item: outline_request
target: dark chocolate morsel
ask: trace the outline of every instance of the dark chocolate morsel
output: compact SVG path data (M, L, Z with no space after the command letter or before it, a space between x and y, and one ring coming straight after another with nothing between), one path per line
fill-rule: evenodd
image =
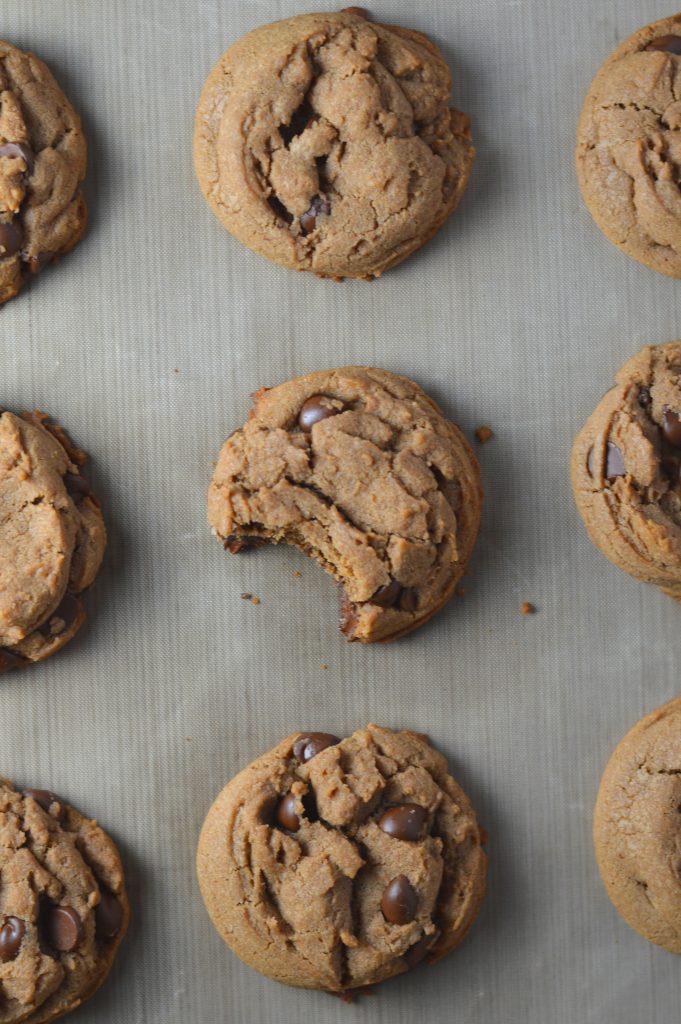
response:
M300 820L296 812L295 808L297 800L294 794L290 793L281 798L277 806L276 815L277 822L280 826L289 831L296 832L300 827Z
M399 599L399 606L401 610L408 612L414 612L417 610L418 602L418 592L416 588L412 587L406 587L402 589Z
M370 603L383 608L388 608L394 606L397 602L400 596L402 588L400 584L394 579L390 584L380 587L370 599Z
M437 938L437 933L429 936L424 936L413 945L404 953L402 958L410 969L414 967L423 960L431 947Z
M306 763L327 747L335 745L341 742L339 737L334 735L321 732L300 733L293 745L293 753L296 758L303 763Z
M647 408L651 405L652 398L650 390L648 387L641 387L638 392L638 403L641 408Z
M101 888L100 893L100 902L95 909L96 934L99 941L110 941L116 937L122 927L123 919L123 909L119 900L116 895L107 889Z
M622 453L619 447L611 442L607 442L605 476L609 481L626 474Z
M301 228L304 234L309 234L316 229L317 219L320 215L329 215L331 207L328 201L317 195L312 201L310 208L300 217L300 222Z
M16 221L7 221L5 222L0 222L0 258L11 257L21 250L23 242L23 231L21 225Z
M384 891L381 901L381 909L386 920L390 923L398 925L408 924L415 918L418 904L417 896L408 878L404 875L398 875L389 882Z
M261 547L265 543L260 537L252 537L231 535L225 540L224 544L225 548L233 554L238 554Z
M427 814L424 808L416 804L407 803L391 808L383 813L378 821L379 828L385 833L396 839L413 842L420 839L427 819Z
M25 923L19 918L13 916L9 916L4 919L4 923L0 929L0 962L7 962L15 959L19 952L22 941L26 931Z
M681 55L681 36L672 34L668 34L654 39L644 48L648 51L661 51Z
M51 791L39 789L26 789L21 793L24 798L31 799L41 807L49 815L51 807L55 804L59 805L59 810L56 816L58 821L62 821L64 816L65 810L63 803L60 798Z
M681 419L677 413L670 409L666 409L663 414L661 428L665 439L672 447L681 448Z
M311 432L313 426L317 423L338 414L343 411L341 408L336 407L328 397L324 395L315 395L306 400L301 409L298 418L298 424L301 430L307 433Z
M81 920L77 912L72 907L48 905L41 915L41 930L44 941L50 948L59 952L73 952L84 939L84 931Z
M26 170L28 174L32 174L34 167L34 154L32 150L28 145L21 143L8 142L0 146L0 158L5 156L22 158L26 166Z

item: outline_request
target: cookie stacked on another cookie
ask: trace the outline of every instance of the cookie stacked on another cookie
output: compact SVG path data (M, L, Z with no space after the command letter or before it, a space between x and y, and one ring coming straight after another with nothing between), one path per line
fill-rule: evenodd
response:
M444 418L437 405L415 383L384 370L364 367L348 367L309 375L257 393L248 421L224 443L209 490L208 512L214 532L234 554L267 541L292 544L319 562L343 587L341 627L348 639L365 642L393 639L423 623L446 603L466 569L478 531L482 499L479 469L470 447L460 430Z
M681 811L681 699L676 699L642 719L621 741L607 765L600 787L594 815L594 842L599 869L610 900L628 924L647 939L675 953L681 953L681 883L679 871L679 838Z
M375 278L423 245L455 209L466 187L474 156L467 116L449 107L451 80L445 61L435 45L418 32L369 22L359 8L337 13L304 15L261 27L248 34L223 55L205 84L196 115L194 154L197 177L206 198L223 225L249 248L285 266L333 278Z
M96 822L87 819L52 793L42 790L15 791L9 782L0 779L0 988L0 1020L5 1024L48 1024L82 1004L105 981L127 927L129 910L122 865L116 847Z
M615 245L646 266L674 277L681 277L681 134L681 106L678 99L681 79L681 14L661 20L634 33L609 57L593 81L585 101L577 132L577 171L584 200L598 226Z
M86 460L85 454L73 446L63 430L40 413L17 415L7 411L0 413L0 672L42 660L58 650L73 637L86 617L80 595L93 582L101 563L106 543L106 533L99 502L79 470Z
M87 220L86 206L80 188L86 169L86 145L79 118L45 64L32 54L23 52L6 42L0 42L0 304L12 298L32 275L40 271L57 257L73 248L82 236Z
M468 798L448 773L446 761L421 734L369 726L344 739L324 733L295 733L236 776L218 796L204 823L198 847L198 876L204 900L217 931L241 959L262 973L288 985L342 992L383 981L408 970L424 959L437 960L461 942L476 917L484 891L486 870L481 831Z
M572 481L576 502L592 542L615 564L636 578L657 585L666 593L681 601L681 341L663 345L647 347L628 361L616 376L616 384L604 397L575 440L572 455Z

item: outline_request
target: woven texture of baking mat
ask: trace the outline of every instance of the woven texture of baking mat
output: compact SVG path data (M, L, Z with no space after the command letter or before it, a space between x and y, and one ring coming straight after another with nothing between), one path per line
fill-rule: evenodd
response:
M90 231L76 251L2 310L2 407L47 409L87 448L111 536L106 562L88 601L90 618L77 641L47 664L0 679L0 771L18 784L51 788L103 823L121 844L135 917L107 987L72 1019L83 1024L352 1024L446 1024L665 1024L679 1015L681 984L678 960L640 940L619 920L600 886L591 850L591 814L600 774L613 746L641 714L679 693L680 609L669 599L621 574L590 546L573 505L567 474L570 440L626 358L643 344L680 337L679 285L629 261L601 236L581 204L573 168L574 125L591 76L620 39L670 10L655 0L429 0L374 0L375 18L424 30L442 46L454 74L454 102L471 115L478 158L462 208L428 247L377 282L335 284L284 270L243 249L218 225L199 192L190 162L193 113L202 82L220 53L249 28L326 4L277 0L32 0L2 6L2 36L44 57L81 113L90 143ZM201 905L194 874L195 841L205 812L217 791L236 771L298 727L345 733L370 721L422 730L445 752L489 831L489 891L479 920L460 950L443 962L395 981L352 1007L325 995L285 989L242 966L216 936ZM389 647L347 646L336 630L338 591L321 571L291 550L266 550L238 559L224 554L205 524L205 489L222 440L246 417L250 392L305 372L350 363L379 365L415 378L467 432L488 423L496 434L479 452L487 494L482 529L464 594L421 631ZM520 615L523 600L536 604L537 615ZM239 598L246 590L262 599L257 607Z

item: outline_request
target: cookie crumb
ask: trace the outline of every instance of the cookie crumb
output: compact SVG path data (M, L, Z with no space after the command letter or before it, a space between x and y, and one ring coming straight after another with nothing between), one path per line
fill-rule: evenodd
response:
M302 573L298 570L294 570L292 574L295 578L300 578L302 577Z
M484 444L494 436L492 429L489 426L483 425L476 428L474 433L476 438L480 444Z
M321 670L328 670L328 667L330 667L326 664L321 664L320 667Z
M536 613L536 607L529 602L521 602L520 609L521 613L526 616Z
M252 596L250 600L252 604L256 606L260 604L261 603L260 599L256 596Z
M250 593L246 592L241 594L241 598L246 601L251 601L253 597L254 596Z

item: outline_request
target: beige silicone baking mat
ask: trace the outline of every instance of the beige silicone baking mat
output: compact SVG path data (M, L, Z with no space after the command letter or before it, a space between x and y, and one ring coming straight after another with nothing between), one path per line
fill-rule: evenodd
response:
M90 229L79 249L2 310L1 406L48 409L88 449L111 535L106 561L89 601L89 623L70 647L45 665L0 679L0 771L22 785L51 788L103 823L121 844L135 917L107 987L72 1018L80 1024L414 1024L669 1024L681 1006L679 960L641 940L618 919L600 886L590 846L591 811L601 771L614 744L641 714L679 693L680 607L615 570L589 545L572 503L567 468L570 441L622 362L642 344L681 337L681 286L627 260L600 235L582 206L573 171L573 131L583 95L601 60L633 29L673 11L656 0L371 0L375 17L427 31L443 49L454 73L454 100L472 117L478 160L460 211L428 247L377 282L336 284L285 271L242 248L214 221L194 181L190 151L194 107L204 77L227 44L258 24L328 5L317 0L125 0L1 0L0 35L45 58L82 114L90 143ZM214 934L199 898L193 868L196 835L213 796L236 771L298 727L346 733L371 721L425 731L446 754L489 831L490 884L480 919L461 949L444 962L395 981L351 1007L330 996L283 988L243 967ZM418 380L467 431L488 423L496 436L479 451L487 496L481 534L463 596L415 635L387 647L347 646L336 630L338 591L322 572L293 551L270 549L239 559L224 554L206 526L204 493L220 443L248 412L250 391L300 374L347 363L380 365ZM523 600L536 604L536 616L520 615ZM240 599L246 590L262 599L258 607Z

